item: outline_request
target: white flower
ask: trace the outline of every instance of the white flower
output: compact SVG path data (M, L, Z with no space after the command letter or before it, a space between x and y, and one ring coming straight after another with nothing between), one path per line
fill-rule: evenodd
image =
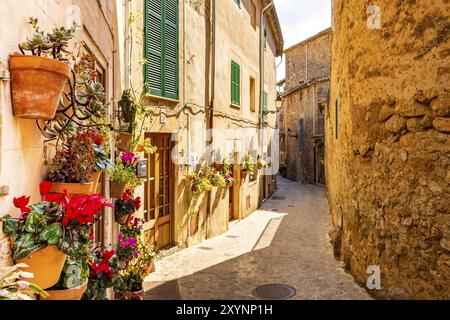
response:
M21 277L26 278L34 278L34 274L29 272L21 272Z

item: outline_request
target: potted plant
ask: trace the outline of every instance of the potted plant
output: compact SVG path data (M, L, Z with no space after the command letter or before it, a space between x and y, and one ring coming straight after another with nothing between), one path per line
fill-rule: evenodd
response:
M150 138L146 138L145 140L144 138L143 144L137 144L135 150L135 152L143 152L148 155L152 155L153 154L157 151L157 147L152 145L152 142Z
M110 172L110 193L111 197L116 198L120 198L125 190L127 188L132 190L143 182L138 178L136 172L136 166L138 161L138 157L134 153L130 152L126 152L121 154L120 160L118 160L114 167Z
M81 299L87 288L89 271L89 266L88 264L89 258L85 257L77 260L74 260L68 257L65 264L57 284L51 288L47 289L48 296L44 297L41 297L41 300L81 300ZM87 245L85 245L86 249Z
M0 300L33 300L37 296L46 297L47 293L38 286L22 279L33 278L33 274L23 271L19 268L25 268L28 266L24 264L19 264L12 266L0 266Z
M232 174L226 173L225 172L224 177L223 175L226 185L226 187L228 187L234 182L234 178L230 175Z
M46 33L38 28L38 19L30 18L30 23L34 31L33 36L25 42L18 45L22 55L15 53L10 55L9 63L11 74L11 89L13 110L16 117L31 119L40 119L49 120L54 118L64 88L68 81L71 70L66 62L65 55L67 52L69 42L73 37L76 27L75 23L71 28L62 27L53 29L52 33ZM26 51L31 52L31 55L25 55Z
M141 205L141 198L139 197L134 198L132 190L127 190L123 193L121 198L115 201L115 216L116 220L119 224L123 225L127 223L132 214L139 210Z
M82 298L84 300L107 300L106 292L108 288L113 288L118 290L123 289L124 285L122 277L118 272L118 258L114 250L109 250L103 249L99 246L94 247L94 253L90 263L90 269L87 289Z
M105 198L99 195L71 196L67 193L63 194L52 194L48 191L52 189L51 183L43 182L39 187L44 200L28 207L29 197L14 198L14 205L21 209L21 216L16 219L8 215L3 218L3 234L12 237L12 243L13 259L18 263L24 263L30 266L26 269L34 274L34 283L44 289L50 288L57 283L68 256L72 259L78 261L84 257L86 248L89 244L93 225L101 213L103 207L113 205L108 203Z
M126 288L119 293L119 298L126 300L142 300L144 293L143 283L144 279L144 274L143 270L137 269L130 266L122 276L125 284L124 287Z
M109 158L109 156L105 149L104 143L104 139L101 135L97 134L95 138L93 146L94 152L94 156L95 162L92 177L93 182L93 186L92 191L95 193L98 187L98 185L102 171L106 169L111 169L114 167L113 164Z
M118 237L119 243L116 252L118 259L118 268L121 270L126 269L129 263L133 258L133 257L137 257L139 253L138 248L138 242L136 238L132 237L127 238L120 232Z
M120 151L129 151L131 148L133 140L133 134L135 127L135 122L137 107L133 100L131 90L124 90L121 99L118 104L120 112L119 113L119 121L120 125L119 134L119 142L118 146Z
M222 173L218 172L216 172L213 176L212 181L212 185L215 187L224 188L227 186L227 182Z
M268 163L264 160L262 155L258 155L256 164L256 168L259 170L263 168L264 168L268 167Z
M95 143L96 135L94 131L85 129L80 129L78 134L72 137L68 137L66 141L58 148L48 171L48 181L52 182L52 188L49 192L56 193L64 193L66 189L71 195L80 195L94 193L93 187L92 174L97 163L96 154L94 147Z
M253 161L250 155L248 154L246 154L244 158L244 161L243 166L241 170L241 179L245 180L248 174L249 173L253 173L254 171L254 166Z

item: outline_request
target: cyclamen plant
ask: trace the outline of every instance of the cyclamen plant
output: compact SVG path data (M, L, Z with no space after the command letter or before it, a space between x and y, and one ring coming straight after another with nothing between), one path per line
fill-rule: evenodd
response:
M139 197L134 198L133 193L131 190L126 190L123 194L121 198L116 200L115 203L115 213L116 217L120 217L131 214L135 212L140 209L141 205L141 198Z
M138 240L135 238L125 238L123 234L121 232L118 236L119 243L118 247L116 251L119 260L123 260L130 261L131 259L139 257L138 244Z

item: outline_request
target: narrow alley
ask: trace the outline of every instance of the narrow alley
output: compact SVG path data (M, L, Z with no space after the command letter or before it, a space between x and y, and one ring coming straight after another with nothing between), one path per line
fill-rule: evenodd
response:
M277 193L257 211L247 218L234 224L227 233L163 258L156 262L156 272L150 274L145 281L146 294L144 299L222 299L237 300L256 299L252 294L252 290L264 284L285 284L296 288L296 294L290 299L370 299L368 293L354 282L352 276L345 273L333 256L332 247L329 242L328 235L331 225L325 190L322 186L304 185L280 178Z

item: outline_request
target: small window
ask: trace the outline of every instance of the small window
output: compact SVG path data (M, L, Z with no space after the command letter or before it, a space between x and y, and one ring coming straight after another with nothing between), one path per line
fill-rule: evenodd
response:
M240 106L240 65L233 61L231 61L231 104L236 106Z
M241 1L239 0L234 0L234 1L238 6L240 8Z
M251 112L255 112L256 110L256 82L254 78L250 77L250 110Z
M250 6L250 15L251 23L252 27L256 30L257 22L257 11L256 6L253 1L251 1Z
M299 146L299 152L304 152L305 148L305 127L304 118L301 118L299 121L299 132L298 136Z

